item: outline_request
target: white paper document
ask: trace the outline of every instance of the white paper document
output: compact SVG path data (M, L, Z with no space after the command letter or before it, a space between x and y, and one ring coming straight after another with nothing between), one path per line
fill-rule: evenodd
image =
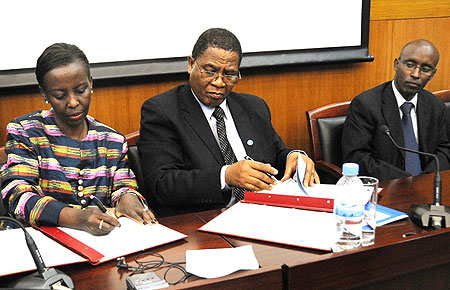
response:
M301 187L305 190L303 192L300 188L298 182L290 178L284 182L278 181L277 185L274 185L272 190L268 190L260 191L260 193L276 194L280 195L303 196L334 199L336 191L340 189L337 185L331 184L315 184L314 186L306 187Z
M0 265L0 276L15 273L28 271L37 269L26 243L24 233L22 229L18 228L16 229L6 230L0 231L0 239L2 242L3 247L0 248L0 255L3 261ZM62 265L86 261L88 260L80 256L53 240L47 237L42 233L32 228L28 227L27 230L32 237L47 267L53 267L57 265Z
M255 270L259 268L258 262L255 256L251 245L244 246L233 248L214 249L194 250L186 250L186 271L199 277L206 278L213 278L225 276L239 270Z
M239 202L231 207L203 226L198 230L260 240L278 243L330 251L335 238L336 224L332 213L304 210L292 208L280 207L246 203Z
M122 227L117 227L107 235L101 236L95 236L80 230L65 228L60 228L60 229L104 255L103 261L114 259L121 256L147 249L161 245L173 241L185 238L187 236L160 224L148 225L142 225L126 217L122 217L118 219Z
M121 225L108 234L103 236L95 236L84 231L60 227L59 229L104 255L102 262L174 241L185 238L187 236L160 224L150 225L142 225L126 217L119 218ZM4 262L0 264L0 276L26 271L35 270L36 267L25 241L25 237L22 229L13 229L9 230L0 231L0 241L2 241L4 246L0 248L0 255ZM27 230L34 240L47 267L83 262L88 260L50 238L45 235L41 232L32 228L28 227Z
M279 181L273 186L272 190L264 190L259 193L265 193L282 195L303 196L334 199L337 190L341 188L334 184L316 184L309 187L304 187L303 182L306 170L306 165L302 158L299 158L297 163L296 176L295 175L296 180L290 178L283 182Z

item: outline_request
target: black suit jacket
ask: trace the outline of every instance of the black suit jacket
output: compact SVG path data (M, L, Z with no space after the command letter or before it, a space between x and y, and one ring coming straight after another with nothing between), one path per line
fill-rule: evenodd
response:
M386 180L411 176L405 171L404 152L396 149L388 137L379 129L383 125L388 126L394 139L398 145L404 147L404 138L400 115L391 80L355 97L350 105L344 125L342 140L342 146L344 162L354 162L360 164L360 175L367 175L375 177L381 180ZM422 90L418 93L417 114L419 151L438 154L441 170L448 169L450 156L445 128L445 106L441 100L426 90ZM435 170L435 163L434 158L420 155L422 172L431 172Z
M143 166L143 172L146 183L150 191L161 205L169 206L172 214L217 208L226 206L231 196L231 191L221 192L220 173L222 167L225 163L219 147L201 108L192 93L190 85L186 84L177 87L149 99L143 104L141 111L141 121L140 138L137 143ZM271 124L271 116L269 108L263 99L252 95L236 93L232 92L227 98L228 105L247 154L255 160L271 164L279 170L280 177L284 174L286 158L291 149L287 148Z

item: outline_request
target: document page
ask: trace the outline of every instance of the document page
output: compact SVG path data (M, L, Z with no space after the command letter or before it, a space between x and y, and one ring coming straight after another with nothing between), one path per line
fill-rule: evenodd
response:
M59 228L63 231L99 252L105 256L102 261L110 260L125 255L154 247L168 243L177 240L185 238L186 235L171 229L161 224L147 225L142 225L126 217L122 217L118 219L122 227L116 227L113 231L106 235L102 236L94 236L84 231L66 228Z
M314 186L304 187L303 182L306 170L306 165L301 157L299 158L297 164L295 179L290 178L283 182L279 181L275 186L274 185L272 190L268 190L260 191L260 193L265 193L282 195L301 196L334 199L337 190L341 188L334 184L315 184Z
M298 182L291 178L283 182L279 181L276 185L274 185L272 190L266 190L260 191L260 193L273 194L285 195L298 196L304 196L321 198L325 198L334 199L337 190L340 190L340 187L334 184L315 184L314 186L306 187L302 186L303 190L300 187Z
M0 248L0 255L3 261L0 265L0 276L33 270L36 270L36 266L33 260L29 250L26 244L24 233L22 229L0 230L0 239L2 242L3 247ZM32 228L28 227L27 230L32 237L41 255L46 266L49 267L87 261L86 259L78 255L67 248L47 237L42 233Z
M200 228L199 230L204 231L272 242L290 245L331 251L331 247L335 238L335 221L332 213L313 211L282 207L245 203L240 202L234 205L218 216Z
M186 250L186 271L199 277L206 278L215 278L227 275L239 270L255 270L259 268L258 262L255 256L251 245L244 246L233 248L212 249L192 250Z

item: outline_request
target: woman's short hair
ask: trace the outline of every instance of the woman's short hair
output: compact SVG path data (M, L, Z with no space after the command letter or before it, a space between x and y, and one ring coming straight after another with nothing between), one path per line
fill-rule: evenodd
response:
M46 73L53 69L70 64L76 62L80 62L85 66L88 76L90 76L90 69L89 62L84 52L75 45L64 43L55 43L46 48L38 59L36 64L35 75L40 87L43 88L43 80Z

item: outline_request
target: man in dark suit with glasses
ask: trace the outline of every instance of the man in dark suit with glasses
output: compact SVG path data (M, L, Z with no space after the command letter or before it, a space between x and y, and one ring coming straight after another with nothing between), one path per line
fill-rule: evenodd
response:
M252 95L232 92L233 88L241 78L239 68L242 58L241 46L235 35L224 29L214 28L206 31L199 37L188 60L189 83L177 87L149 99L142 105L140 137L137 144L141 156L144 178L151 194L155 196L166 214L175 214L228 206L243 198L244 190L266 190L271 188L276 182L272 175L284 180L293 175L299 157L306 163L306 173L303 181L306 186L319 182L319 178L314 169L314 162L304 154L287 148L271 124L271 116L269 108L263 99Z
M349 107L343 131L342 142L343 157L345 162L357 162L360 166L360 174L374 176L381 180L386 180L411 176L434 171L436 167L434 158L398 150L380 127L384 125L388 127L393 138L400 146L435 154L438 156L441 170L448 169L450 156L445 128L445 106L442 101L424 88L436 73L439 59L439 53L436 47L429 41L420 39L407 43L402 49L399 57L394 60L395 77L393 81L389 81L365 92L355 97Z

